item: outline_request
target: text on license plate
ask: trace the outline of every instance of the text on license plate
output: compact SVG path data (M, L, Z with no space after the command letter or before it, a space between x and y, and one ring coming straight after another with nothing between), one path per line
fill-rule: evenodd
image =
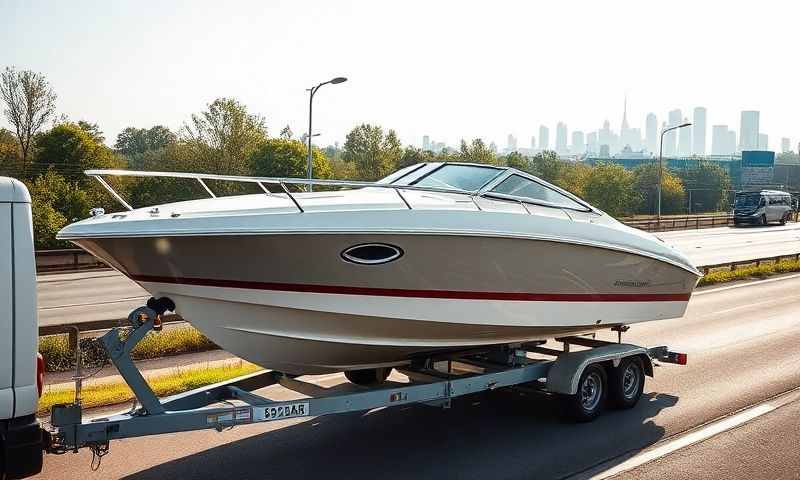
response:
M284 404L275 406L258 408L255 413L254 421L262 421L283 419L287 418L309 416L309 402L297 402L299 403Z

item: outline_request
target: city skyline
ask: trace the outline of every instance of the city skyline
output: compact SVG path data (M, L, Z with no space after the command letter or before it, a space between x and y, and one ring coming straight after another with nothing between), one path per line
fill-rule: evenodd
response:
M769 134L760 130L760 111L744 110L740 112L738 133L726 124L707 125L708 109L702 106L693 107L691 118L684 116L681 109L669 110L666 120L658 127L658 114L648 111L644 121L644 136L641 128L634 128L628 123L627 96L624 101L621 123L617 134L610 121L606 120L600 129L587 132L582 130L569 130L568 122L560 121L556 123L556 138L554 146L549 143L549 127L543 124L538 127L539 137L532 135L529 148L518 148L517 135L508 133L502 153L517 151L528 153L545 150L552 150L561 155L602 155L601 146L607 146L609 156L620 153L633 155L637 153L657 154L661 132L666 128L690 122L690 127L674 130L664 135L664 156L728 155L747 150L766 150L770 149ZM780 146L774 145L772 149L777 153L792 152L792 137L781 137ZM448 148L458 148L458 145L448 145L439 141L437 150ZM482 137L475 137L495 145L493 140ZM423 149L427 149L429 143L423 142Z

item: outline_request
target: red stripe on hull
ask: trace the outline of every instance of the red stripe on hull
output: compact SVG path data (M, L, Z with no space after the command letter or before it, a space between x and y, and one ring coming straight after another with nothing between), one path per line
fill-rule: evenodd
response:
M692 293L664 294L567 294L508 292L487 292L465 291L398 289L328 285L302 284L210 279L140 275L130 275L133 280L141 282L163 283L233 288L295 292L400 297L477 300L540 301L567 302L643 302L688 301Z

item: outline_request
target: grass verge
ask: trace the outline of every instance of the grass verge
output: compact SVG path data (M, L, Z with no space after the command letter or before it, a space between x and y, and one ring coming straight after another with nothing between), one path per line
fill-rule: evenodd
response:
M242 361L235 363L208 367L176 368L174 372L147 378L148 383L156 395L160 397L172 395L255 372L262 368L248 362ZM87 408L117 404L132 400L135 396L125 382L99 382L85 384L82 389L82 406ZM56 388L46 387L39 402L39 414L48 414L53 405L65 403L71 403L74 399L74 388Z
M188 325L166 328L160 332L149 332L132 351L132 359L139 360L158 358L174 355L212 350L218 348L214 343L193 327ZM68 339L68 334L39 337L39 349L45 360L45 371L65 371L74 368L75 353ZM105 355L100 345L88 338L82 338L81 343L83 358L83 365L89 367L98 366L103 362Z
M700 279L698 286L703 286L712 285L740 280L759 279L783 273L800 272L800 261L790 260L784 260L779 262L763 263L759 265L754 264L750 266L739 267L735 270L724 269L710 272Z

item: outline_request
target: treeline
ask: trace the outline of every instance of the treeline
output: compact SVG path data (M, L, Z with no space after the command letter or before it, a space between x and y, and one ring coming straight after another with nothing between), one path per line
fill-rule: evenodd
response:
M205 110L192 115L177 132L161 125L144 128L129 127L123 130L109 147L100 126L87 120L75 121L55 114L56 96L42 74L6 68L0 79L0 97L5 105L4 113L13 130L0 129L0 174L21 179L29 186L33 200L34 224L37 248L56 248L68 246L55 240L55 233L67 223L86 217L93 206L115 211L120 208L97 182L84 176L83 170L95 168L115 168L281 177L306 177L307 148L304 137L297 138L288 126L271 136L264 117L249 112L246 106L232 98L219 98L207 105ZM312 148L315 178L376 180L410 164L433 161L455 161L510 166L523 170L562 187L615 216L655 212L658 170L656 165L647 165L631 171L614 164L589 165L559 160L554 152L543 152L529 158L519 154L497 155L480 139L462 142L458 150L436 153L402 145L395 131L363 123L348 133L342 147ZM704 164L698 169L674 174L665 170L662 181L662 213L686 212L686 186L704 188L693 193L692 203L706 210L725 209L730 182L725 171L714 164ZM177 179L159 179L107 178L110 183L135 207L202 197L206 194L197 182ZM212 182L208 185L219 194L256 193L246 185L229 182Z

